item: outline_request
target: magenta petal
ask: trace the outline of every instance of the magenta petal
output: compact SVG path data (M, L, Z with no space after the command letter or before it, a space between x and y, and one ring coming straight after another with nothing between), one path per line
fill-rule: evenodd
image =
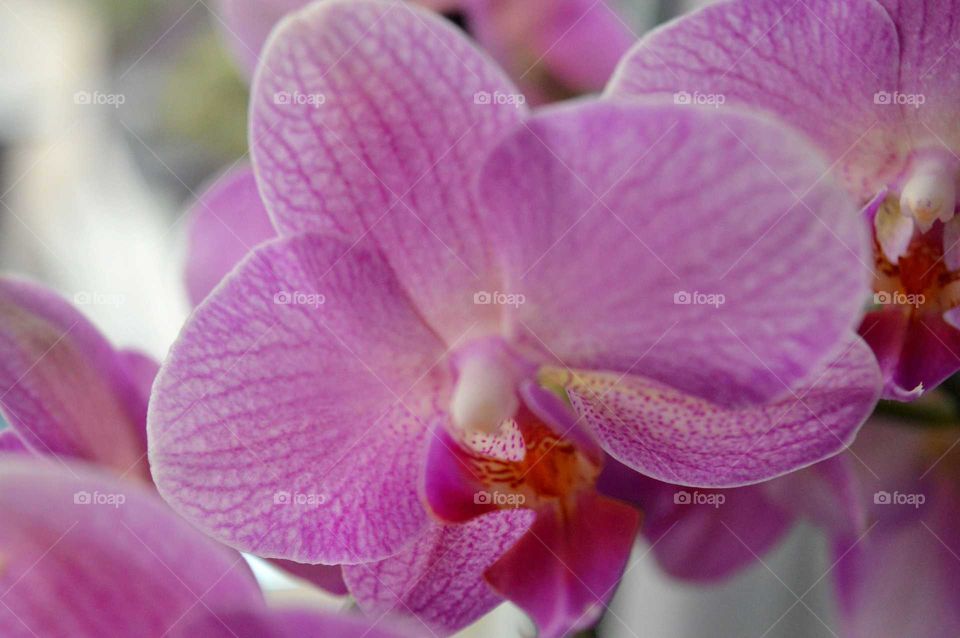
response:
M855 193L865 197L874 195L876 183L886 183L902 165L905 133L900 107L875 97L885 91L888 98L900 87L898 60L899 48L897 28L880 5L872 0L841 2L821 0L787 3L776 0L742 0L715 4L651 33L635 46L620 65L607 91L611 95L621 97L661 96L692 105L696 100L723 99L721 109L737 106L765 109L813 138Z
M445 405L446 368L435 368L445 347L427 327L379 253L328 238L306 235L261 244L194 313L167 359L155 384L148 421L151 468L160 493L182 514L215 537L259 556L328 564L376 560L394 554L415 537L427 521L417 493L426 450L427 424L437 419L435 405Z
M497 266L472 186L487 150L520 121L526 109L516 103L518 93L501 71L458 30L439 16L409 3L362 0L318 2L283 21L267 45L266 60L254 82L251 111L252 155L264 200L280 232L333 231L354 239L368 232L375 239L430 324L451 342L482 320L495 328L498 306L473 304L476 292L498 290Z
M640 514L631 507L603 496L591 489L580 493L570 508L562 512L557 505L538 511L536 520L528 532L487 571L486 578L498 592L519 606L532 617L538 628L538 635L544 638L556 638L593 625L603 612L625 568L640 522Z
M307 581L331 594L339 596L347 595L349 591L344 583L342 569L340 565L317 565L298 563L294 561L276 559L269 561L274 565L294 576Z
M491 513L464 524L452 525L434 524L415 542L393 557L374 563L345 566L344 575L351 592L365 613L379 615L391 612L402 615L411 614L437 631L445 634L454 632L476 620L502 601L483 579L483 572L525 533L534 518L533 512L523 509Z
M496 505L487 501L478 501L477 496L486 489L479 476L473 470L466 452L444 427L436 427L430 442L424 470L424 493L431 512L442 521L453 523L462 523L498 509Z
M416 636L427 636L426 632L416 632L409 628L401 628L397 618L366 619L355 615L303 608L303 609L217 610L202 614L191 622L182 624L173 635L182 638L385 638L412 638Z
M204 189L198 200L189 211L189 240L186 269L186 283L190 302L196 306L229 273L254 246L275 236L275 231L259 195L253 171L249 166L241 165L219 177Z
M241 555L215 544L169 510L151 489L73 464L68 470L51 464L5 459L0 466L0 535L0 591L4 592L0 613L0 634L6 638L136 636L159 636L180 624L196 609L228 607L255 608L263 603L256 582Z
M869 313L864 319L859 333L874 351L884 376L884 398L903 401L913 400L926 391L936 387L945 379L960 369L960 330L949 324L936 314L919 313L912 316L895 307Z
M123 356L119 356L92 324L71 304L47 289L25 281L1 279L0 287L0 410L27 446L38 453L84 459L108 466L121 473L146 478L148 474L142 420L147 405L135 379L128 378Z
M594 373L576 373L566 388L575 409L594 430L609 454L646 475L671 483L715 487L732 487L766 480L824 459L845 449L875 405L880 389L880 374L871 351L860 339L853 339L840 357L817 373L787 397L765 405L727 409L642 377Z
M823 175L827 167L804 142L785 129L764 120L665 105L640 105L593 101L545 111L494 151L481 178L481 192L489 204L488 219L505 260L506 290L524 302L507 307L509 326L523 343L570 367L638 373L727 406L778 397L837 352L859 320L869 287L867 231L845 193ZM815 182L800 204L793 193L802 193Z
M705 489L696 490L659 481L643 476L612 459L604 469L599 487L603 493L636 504L643 513L642 534L650 544L652 552L661 568L673 577L687 580L708 582L721 580L754 563L783 538L792 525L793 517L789 511L771 501L764 489L766 484L725 490Z

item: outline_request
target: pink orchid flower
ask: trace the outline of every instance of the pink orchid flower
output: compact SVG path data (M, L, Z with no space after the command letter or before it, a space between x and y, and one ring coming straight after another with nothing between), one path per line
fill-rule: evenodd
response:
M271 37L253 85L250 145L258 190L279 237L255 248L195 310L157 378L148 419L151 467L162 495L183 515L220 540L260 555L343 566L344 579L363 610L411 613L441 632L455 632L506 598L530 612L544 637L560 635L595 622L624 569L639 521L636 510L595 490L606 452L637 471L677 483L728 486L758 482L836 454L848 444L876 401L880 376L871 352L853 333L869 283L856 264L870 252L865 230L844 190L821 174L828 168L816 151L778 124L746 114L717 114L662 104L634 105L589 99L530 115L505 75L458 30L434 14L403 3L329 0L287 17ZM763 166L787 175L786 186ZM227 189L214 199L235 201Z
M100 638L107 635L129 638L228 636L235 638L298 638L306 635L342 638L400 638L414 634L386 629L394 620L373 623L356 617L334 615L306 609L270 609L265 605L259 587L241 556L206 537L170 510L144 483L120 479L104 469L68 460L58 465L22 456L0 455L0 558L0 588L3 592L0 608L0 633L6 638Z
M833 171L859 201L874 235L874 256L863 263L873 271L876 310L868 314L859 331L875 351L885 376L884 397L910 401L960 369L960 218L955 217L960 164L960 65L953 46L960 37L959 2L948 0L854 0L842 3L820 0L794 4L766 0L721 2L708 7L648 36L625 58L608 93L618 97L672 94L685 100L755 107L771 112L806 133L830 159Z
M574 94L601 90L621 57L637 40L634 28L609 0L412 0L425 7L459 17L467 30L489 54L495 58L521 86L527 96L538 103ZM220 0L216 17L235 56L250 75L258 64L261 51L272 29L284 16L308 5L311 0Z
M135 350L115 349L76 307L50 290L26 281L0 277L0 411L11 427L0 432L0 450L87 461L108 468L124 478L152 482L147 460L146 420L147 401L159 365L151 358ZM278 566L339 596L347 593L338 569L286 561L274 561ZM193 265L192 273L196 281L209 281L220 274L221 263L209 259Z

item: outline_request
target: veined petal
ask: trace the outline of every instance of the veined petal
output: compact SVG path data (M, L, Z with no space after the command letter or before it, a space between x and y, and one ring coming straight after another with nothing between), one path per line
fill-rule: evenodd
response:
M935 147L944 146L955 154L960 151L960 128L957 124L960 101L960 63L956 54L955 44L960 38L960 22L956 18L960 10L959 0L878 0L888 11L897 28L900 42L900 90L905 100L910 99L902 109L915 144L929 144Z
M351 239L370 233L431 325L450 341L475 328L494 330L499 314L497 305L475 305L474 294L499 289L494 245L487 236L472 185L487 151L525 115L522 98L503 73L458 30L437 15L408 3L371 0L331 0L314 4L286 18L273 34L253 86L251 120L252 154L258 181L268 210L281 234L321 230L338 232Z
M186 284L190 302L196 306L242 259L256 245L277 235L260 197L252 168L246 165L241 165L216 179L204 189L198 200L189 211L188 249L186 269Z
M639 472L670 483L712 487L733 487L766 480L814 463L844 450L874 408L880 389L880 375L873 354L861 340L854 339L843 354L808 379L787 397L764 405L727 409L640 376L585 372L557 372L557 383L565 386L575 410L597 434L608 453Z
M530 614L543 638L558 638L596 623L613 593L626 566L640 523L640 514L634 508L603 496L591 489L585 489L569 507L552 506L538 512L536 520L528 532L487 571L487 580L496 590Z
M726 106L739 105L767 110L798 128L815 140L850 188L863 197L869 197L902 167L907 149L904 122L895 94L901 86L898 71L899 46L897 28L885 10L875 0L854 0L839 3L828 0L807 0L795 4L771 0L749 0L717 3L653 32L641 40L623 60L608 88L607 94L622 97L666 96L689 105L709 98Z
M412 544L396 555L379 562L346 566L343 573L351 592L366 613L377 616L392 612L399 615L411 614L442 634L452 633L471 623L503 601L483 579L483 572L523 535L534 518L533 512L526 510L511 510L488 514L463 524L446 525L435 522Z
M751 116L723 114L674 106L590 101L546 110L502 144L491 156L480 180L495 243L504 254L506 278L507 328L519 342L569 367L642 374L725 406L765 401L781 395L836 353L859 322L872 271L867 232L847 194L829 178L821 179L827 167L804 141L778 125Z
M43 287L24 281L1 279L0 287L0 410L26 445L38 453L83 459L108 466L121 473L146 479L148 475L142 417L146 409L145 398L138 389L136 381L128 377L124 361L90 322L70 303Z
M257 584L241 555L211 541L171 511L152 491L132 481L120 480L76 463L67 468L35 461L6 459L0 465L0 557L0 587L5 592L0 610L0 634L12 638L58 637L97 638L104 636L159 636L187 619L192 610L205 607L256 608L263 604Z
M392 555L417 535L427 520L417 494L428 430L426 425L449 400L445 368L436 369L445 347L427 327L380 253L332 239L308 235L274 240L256 249L198 309L188 322L155 383L148 421L151 468L160 492L181 514L215 537L257 555L314 563L366 562Z

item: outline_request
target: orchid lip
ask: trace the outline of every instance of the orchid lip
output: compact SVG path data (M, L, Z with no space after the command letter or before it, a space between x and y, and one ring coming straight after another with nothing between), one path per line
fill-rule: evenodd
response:
M944 161L932 158L920 161L912 168L902 188L900 204L902 213L913 217L922 233L927 232L937 220L945 223L953 217L956 204L956 184L958 173L955 167Z

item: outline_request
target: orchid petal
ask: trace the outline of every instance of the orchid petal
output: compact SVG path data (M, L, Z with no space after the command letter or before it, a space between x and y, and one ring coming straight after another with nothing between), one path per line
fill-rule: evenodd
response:
M710 487L734 487L770 479L837 454L849 444L874 407L880 387L880 374L871 351L860 339L850 341L847 350L785 398L766 405L727 409L643 377L585 372L568 373L565 386L575 410L597 434L608 453L639 472L670 483Z
M483 579L483 572L524 534L535 516L528 510L513 510L489 514L464 524L450 525L432 524L418 540L393 557L374 563L345 566L344 575L351 592L365 613L379 615L386 613L412 614L436 631L451 634L472 622L503 601Z
M148 422L151 467L159 490L175 509L216 538L260 556L324 564L374 561L396 553L421 531L427 520L417 494L428 430L446 388L446 369L434 370L445 347L425 325L380 253L332 239L306 235L261 244L196 311L171 351L155 385Z
M189 221L189 241L186 270L186 282L190 303L198 305L254 246L277 235L259 195L252 169L242 164L221 176L206 188L188 213Z
M334 231L353 239L368 233L374 238L429 323L449 341L472 329L494 329L500 311L496 306L474 304L476 293L499 289L493 245L486 236L478 204L471 185L488 149L524 117L522 98L501 71L459 30L435 14L410 4L369 0L331 0L314 4L284 19L271 39L252 91L251 132L253 161L265 204L281 234L309 231Z
M544 638L557 638L595 624L606 607L624 570L639 527L640 514L633 508L603 496L592 490L583 490L568 510L561 511L558 504L537 512L536 520L530 530L487 571L487 579L494 588L529 613L538 627L538 635Z
M5 592L0 610L0 635L11 638L59 637L94 638L105 636L160 636L186 620L191 612L203 606L253 608L263 604L258 587L242 556L212 542L170 511L152 490L132 481L124 481L73 463L68 471L59 466L27 460L4 459L0 467L0 508L4 513L0 527L0 588Z
M505 254L507 327L520 343L570 367L638 373L724 405L766 401L784 393L837 351L860 319L863 299L867 294L869 248L865 228L845 193L829 179L820 179L826 167L803 141L775 124L744 115L720 115L701 110L595 101L545 111L501 145L491 156L480 180L496 245Z
M184 623L177 629L182 629L182 633L174 633L181 638L194 638L198 636L205 638L303 638L307 637L326 638L409 638L426 633L399 628L400 623L396 618L365 619L359 616L342 613L338 614L320 610L292 608L294 609L222 610L201 614L189 623Z
M771 0L717 3L654 32L642 40L628 53L608 87L608 94L620 97L666 96L688 105L704 99L722 100L723 108L736 105L762 109L782 118L814 139L854 192L866 197L874 195L876 183L886 183L902 166L905 148L897 142L906 134L899 106L891 97L899 89L898 62L899 49L897 28L883 9L875 0L857 0L839 3L828 0L808 0L794 4Z
M90 322L68 302L40 286L23 281L2 279L0 286L0 408L13 429L28 447L39 453L84 459L108 466L124 474L146 478L148 474L143 433L144 399L131 379L127 378L123 360Z

